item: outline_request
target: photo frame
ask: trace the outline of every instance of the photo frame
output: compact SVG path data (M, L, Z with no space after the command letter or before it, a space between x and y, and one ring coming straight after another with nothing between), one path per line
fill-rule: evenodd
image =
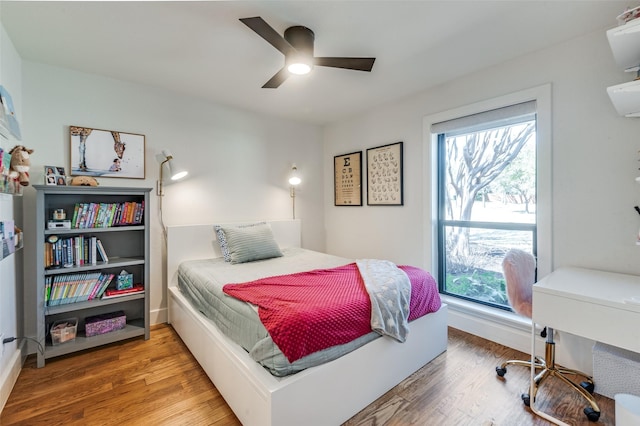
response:
M77 126L70 126L70 150L71 176L88 176L99 177L145 179L145 135L129 133L119 131L103 130Z
M367 149L367 205L394 206L403 205L403 141L391 144Z
M352 153L334 156L334 206L362 206L362 151Z
M44 180L46 185L59 186L63 186L67 185L67 181L65 169L64 167L56 166L44 166Z

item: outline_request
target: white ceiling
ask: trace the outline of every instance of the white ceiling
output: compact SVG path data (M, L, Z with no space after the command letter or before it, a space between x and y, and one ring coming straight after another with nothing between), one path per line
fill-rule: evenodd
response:
M625 1L503 1L437 1L433 0L393 1L199 1L33 2L1 0L0 8L2 22L16 49L23 59L150 85L250 110L317 124L332 122L502 62L590 32L616 26L615 18L629 3ZM259 15L281 34L290 25L304 25L315 31L315 56L371 56L377 58L371 73L322 67L316 67L308 76L292 76L277 89L261 89L262 85L283 66L283 55L238 20Z

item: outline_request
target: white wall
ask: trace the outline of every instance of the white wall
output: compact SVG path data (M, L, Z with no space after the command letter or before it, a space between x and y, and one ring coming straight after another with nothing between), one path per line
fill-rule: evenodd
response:
M552 219L553 268L571 265L636 274L640 274L640 247L635 245L640 219L632 207L640 203L640 189L633 179L640 174L638 161L640 120L618 117L606 93L606 87L630 80L630 75L616 69L604 29L557 46L504 63L398 102L375 109L356 118L329 126L325 129L325 180L327 251L346 256L376 256L431 269L431 242L423 243L423 224L431 219L431 212L423 210L423 156L427 154L422 125L422 117L548 83L552 84ZM405 164L404 171L405 207L334 207L331 202L333 195L333 155L360 150L396 141L404 141Z
M17 337L23 335L23 312L22 301L23 295L22 252L0 260L0 333L7 337ZM0 82L11 94L18 121L22 123L21 62L20 58L2 25L0 25ZM4 352L0 359L0 412L17 378L21 364L21 356L17 346L23 341L16 341L3 345ZM14 219L17 225L22 226L22 219L14 216L16 212L20 213L21 199L7 194L0 194L0 220L7 220ZM18 142L0 137L0 147L7 153Z
M159 164L155 157L164 149L169 149L176 160L190 170L189 178L177 184L166 186L163 202L164 223L168 225L291 218L292 210L287 180L292 164L296 163L304 181L297 190L296 217L302 220L304 247L324 250L322 166L317 160L322 154L322 135L319 127L258 115L192 98L177 96L163 90L30 62L23 61L24 124L23 129L25 145L36 150L32 157L32 182L43 183L43 165L63 166L70 171L70 139L68 126L73 125L144 134L146 138L146 179L99 178L100 186L123 186L154 187L159 174ZM148 212L151 222L151 323L166 321L165 249L158 213L158 199L154 188ZM25 258L28 282L35 282L34 238L32 234L26 239ZM35 190L28 188L25 195L26 223L34 223ZM27 332L35 333L33 306L27 306ZM26 300L35 300L34 287L27 288Z
M327 239L327 250L345 255L376 253L403 262L408 262L428 267L431 254L423 249L422 235L423 211L423 155L425 155L422 122L424 116L548 83L552 83L553 151L553 190L554 266L573 265L640 274L640 264L637 260L640 250L635 244L640 219L632 207L640 202L640 189L634 180L638 173L638 133L640 121L621 117L617 115L606 93L606 87L629 80L630 76L615 67L603 30L558 46L499 65L396 103L379 108L352 120L328 126L325 132L325 199L333 199L333 156L397 141L405 141L405 207L334 207L331 202L326 203L326 227L331 230ZM364 192L366 205L366 178Z

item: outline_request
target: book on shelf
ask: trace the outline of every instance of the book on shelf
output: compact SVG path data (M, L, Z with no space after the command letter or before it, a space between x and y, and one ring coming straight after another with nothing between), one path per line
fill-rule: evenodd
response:
M102 261L106 263L109 262L109 259L105 249L100 239L96 239L96 246L97 252L102 260Z
M131 288L121 290L113 289L107 289L102 296L102 300L107 299L119 297L136 294L144 292L144 286L140 284L136 284Z
M143 222L144 214L144 201L140 202L132 202L106 203L75 203L71 226L73 229L98 228L129 225L138 225Z
M100 298L112 281L115 275L110 273L92 272L87 273L65 274L45 277L45 306L53 306L81 302Z
M99 259L107 264L109 259L102 243L96 236L80 236L64 238L59 238L53 235L50 241L45 242L44 253L44 265L46 269L64 267L80 267L88 265L96 265Z

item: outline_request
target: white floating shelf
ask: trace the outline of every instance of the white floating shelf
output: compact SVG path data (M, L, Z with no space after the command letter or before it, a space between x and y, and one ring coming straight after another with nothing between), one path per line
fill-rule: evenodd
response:
M640 117L640 80L635 80L633 81L614 86L608 87L607 91L614 106L619 114L626 117Z
M607 31L607 37L615 60L618 66L623 69L628 69L636 67L640 64L640 49L637 48L640 44L640 17L621 26L618 26Z

